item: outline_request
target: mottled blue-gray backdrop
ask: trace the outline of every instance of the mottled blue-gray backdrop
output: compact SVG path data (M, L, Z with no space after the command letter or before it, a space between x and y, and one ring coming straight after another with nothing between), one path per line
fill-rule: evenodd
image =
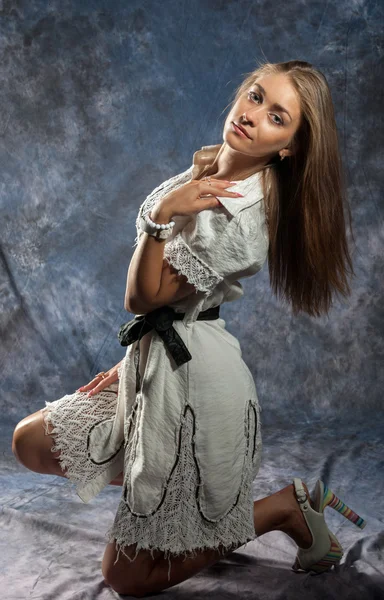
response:
M260 58L275 62L297 58L311 61L326 75L332 90L348 182L356 245L351 246L356 274L350 299L337 300L328 317L293 316L290 308L271 296L267 263L261 273L244 282L245 298L222 307L228 328L239 337L247 363L255 377L264 412L264 423L322 422L334 417L358 422L382 408L383 394L383 239L381 198L383 97L382 86L380 22L383 8L374 2L336 3L311 2L307 15L290 3L245 2L169 3L88 1L80 2L3 2L1 12L0 163L1 233L1 332L2 412L15 420L85 383L99 370L107 370L125 355L116 337L119 324L133 317L123 309L126 276L133 249L136 211L146 195L160 182L190 166L193 152L203 145L222 142L222 126L235 88Z
M234 90L261 58L274 62L296 59L309 60L325 74L332 90L344 164L346 168L356 246L350 242L356 276L349 299L336 301L328 317L293 316L289 306L283 305L271 294L267 265L254 277L243 281L245 298L221 307L228 329L240 339L244 358L254 376L262 410L266 462L270 472L256 492L260 497L288 483L293 469L313 483L318 476L335 477L336 492L348 478L348 487L356 491L354 509L362 509L372 486L362 479L382 473L383 363L383 207L381 190L383 151L383 5L372 0L288 2L206 0L202 1L84 0L79 1L5 0L0 2L0 156L1 244L0 278L1 374L1 411L5 464L16 468L10 447L13 428L20 419L89 381L94 374L115 364L126 353L117 340L118 326L134 316L123 308L127 269L133 252L136 213L145 196L164 180L190 166L193 152L204 145L222 142L222 128ZM375 483L378 499L383 499L382 476ZM346 522L351 542L360 534ZM5 503L15 508L10 499L6 494Z

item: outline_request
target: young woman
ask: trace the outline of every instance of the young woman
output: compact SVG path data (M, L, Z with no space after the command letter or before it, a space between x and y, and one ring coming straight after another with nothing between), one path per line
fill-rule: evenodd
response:
M91 382L20 421L14 432L13 450L19 461L34 471L64 476L76 484L79 497L86 503L108 484L122 485L122 495L102 562L104 579L119 593L143 596L177 584L244 544L269 531L279 530L290 536L299 546L293 569L320 573L341 561L342 547L325 523L323 510L330 505L362 529L366 522L349 508L319 479L312 497L300 478L274 494L253 503L252 484L259 470L262 450L260 408L253 377L243 359L238 339L227 331L219 307L244 295L239 280L259 272L267 258L273 292L288 300L295 314L302 311L315 316L329 311L333 293L350 294L346 273L353 270L348 250L343 208L346 204L332 99L326 78L306 61L264 64L249 75L239 87L224 126L223 143L204 147L194 154L191 167L161 184L142 202L137 219L137 245L128 270L125 308L137 316L119 329L119 341L128 348L124 359L105 373L99 373Z

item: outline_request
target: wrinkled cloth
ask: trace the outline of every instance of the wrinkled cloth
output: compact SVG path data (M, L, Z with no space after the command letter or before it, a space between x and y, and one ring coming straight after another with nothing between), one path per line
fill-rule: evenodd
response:
M168 306L162 306L144 315L137 316L132 320L120 326L118 334L118 338L122 346L128 346L137 340L141 340L143 336L154 328L161 338L178 366L192 359L192 356L179 335L172 325L175 319L182 319L185 313L176 313L174 309ZM197 320L209 320L219 318L220 307L214 307L198 314ZM140 359L140 344L138 344L136 350L135 356L136 374L136 392L140 391L141 381L139 369Z
M200 488L206 516L215 518L225 513L239 490L246 442L245 427L247 403L251 400L259 407L253 377L242 358L239 340L225 329L225 321L220 318L214 321L198 321L197 316L201 311L241 297L244 293L239 279L251 276L260 270L267 256L268 238L266 234L260 172L229 188L244 194L242 198L220 196L221 207L204 210L190 217L174 216L175 226L164 246L164 258L195 287L196 292L170 305L177 312L185 313L184 318L172 324L195 360L176 366L157 333L154 329L129 346L119 370L119 392L115 419L102 422L90 431L89 450L94 459L105 461L106 471L92 484L78 487L77 493L87 502L118 474L108 467L107 459L115 455L124 439L126 445L132 410L137 402L142 406L142 415L135 425L139 429L136 458L127 481L129 502L132 511L143 515L151 513L159 503L165 483L172 469L177 450L177 434L180 428L181 416L186 405L191 405L200 427L196 433L196 452L205 483ZM193 166L163 183L146 198L140 207L137 219L137 245L143 233L140 228L140 216L150 211L161 198L193 178ZM134 355L138 342L141 350L141 391L136 395L136 377ZM219 489L214 489L217 481L222 481Z
M123 471L124 480L120 502L110 537L120 547L137 542L137 547L176 551L246 542L254 537L251 484L259 469L262 449L260 407L253 377L243 358L239 340L227 330L225 319L197 320L200 312L240 298L244 292L239 280L255 275L262 268L268 254L268 239L260 172L229 188L245 197L219 196L222 206L204 210L192 216L174 216L175 226L164 246L164 258L195 287L194 293L167 305L185 316L173 322L173 327L193 358L178 365L156 329L152 329L129 345L119 369L116 407L113 413L94 421L87 435L87 452L91 473L82 481L77 480L77 494L86 503ZM138 212L136 246L143 232L139 229L140 217L149 211L166 194L194 178L195 162L190 168L162 183L143 202ZM137 393L135 355L139 345L141 386ZM211 156L219 149L216 145L202 148ZM186 464L188 472L180 470Z

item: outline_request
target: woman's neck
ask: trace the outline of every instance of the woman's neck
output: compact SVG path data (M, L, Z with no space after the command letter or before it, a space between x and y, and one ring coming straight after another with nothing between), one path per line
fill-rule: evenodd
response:
M212 165L205 171L205 176L213 176L218 179L224 179L232 181L241 181L261 170L268 165L271 157L248 157L232 150L227 144L223 144L220 148Z

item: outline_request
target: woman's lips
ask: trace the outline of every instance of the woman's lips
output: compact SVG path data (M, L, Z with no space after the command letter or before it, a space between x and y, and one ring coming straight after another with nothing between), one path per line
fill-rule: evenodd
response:
M232 126L235 132L237 133L243 137L248 139L252 139L250 137L243 132L243 130L238 127L234 122L232 122Z

